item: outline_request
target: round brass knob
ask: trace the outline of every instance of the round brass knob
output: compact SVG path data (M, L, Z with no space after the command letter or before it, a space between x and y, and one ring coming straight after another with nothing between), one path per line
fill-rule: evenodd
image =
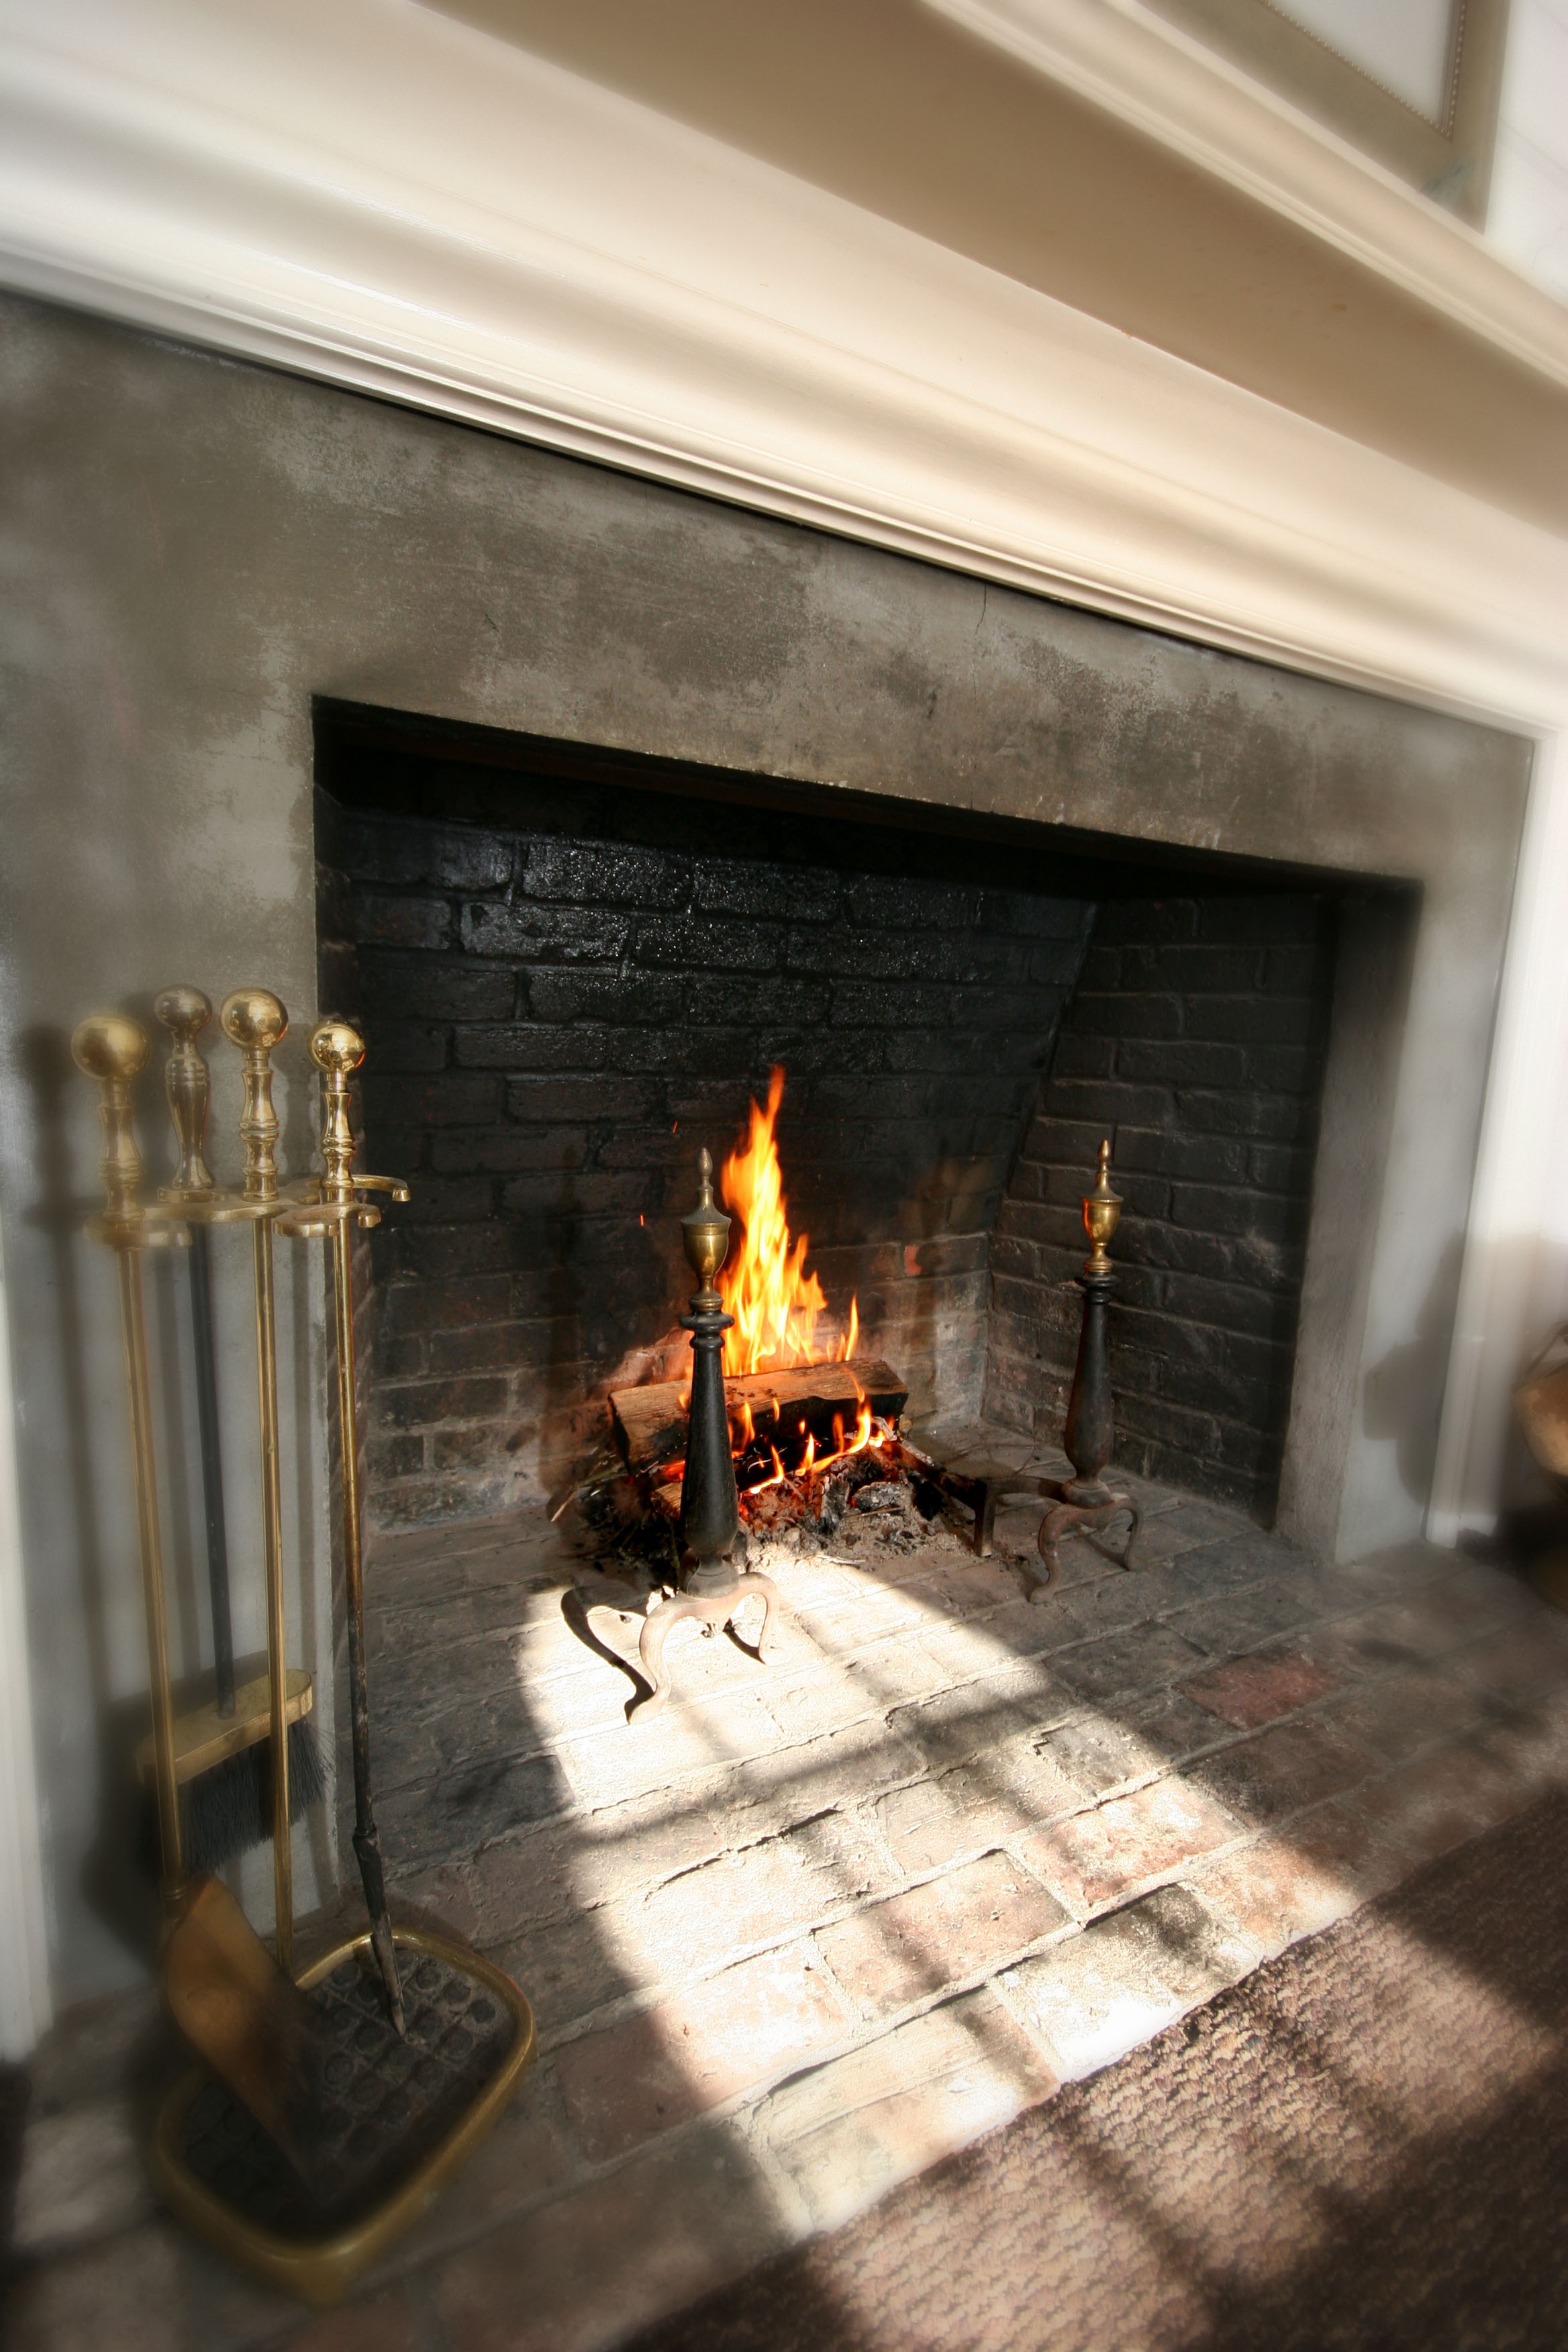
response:
M233 992L224 1000L219 1017L224 1033L240 1049L271 1049L288 1032L288 1014L279 997L260 987L245 987Z
M311 1034L309 1043L310 1056L318 1067L329 1076L345 1076L362 1063L366 1050L363 1037L349 1024L334 1016L321 1021Z
M100 1080L131 1080L146 1068L151 1050L148 1037L137 1023L124 1016L109 1013L89 1017L79 1024L71 1038L71 1051L76 1064L86 1075Z
M210 1001L202 990L187 985L176 985L164 989L154 1000L153 1010L158 1021L183 1043L194 1040L211 1020L213 1008Z

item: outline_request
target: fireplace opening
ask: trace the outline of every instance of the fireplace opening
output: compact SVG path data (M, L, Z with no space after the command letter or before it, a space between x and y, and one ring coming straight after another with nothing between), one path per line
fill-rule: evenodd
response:
M687 1275L679 1234L700 1147L729 1155L770 1096L790 1223L824 1303L814 1355L843 1352L853 1303L857 1353L897 1368L910 1431L985 1420L1047 1441L1059 1435L1076 1347L1081 1201L1105 1135L1123 1208L1111 1331L1120 1465L1271 1517L1286 1427L1343 877L1293 870L704 770L626 753L322 704L317 713L321 1003L358 1020L368 1043L361 1112L374 1164L411 1180L413 1202L375 1236L374 1329L369 1354L369 1511L384 1526L489 1514L559 1487L607 1432L610 1391L679 1372Z

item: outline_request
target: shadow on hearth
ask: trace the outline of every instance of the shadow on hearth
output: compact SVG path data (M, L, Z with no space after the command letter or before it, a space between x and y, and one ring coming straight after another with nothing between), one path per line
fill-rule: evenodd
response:
M1000 2352L1075 2352L1090 2342L1155 2343L1184 2352L1274 2352L1556 2344L1568 2270L1560 2222L1560 2185L1568 2145L1568 1800L1560 1790L1509 1827L1442 1861L1370 1910L1284 1955L1127 2058L903 2187L844 2232L795 2251L635 2339L635 2352L879 2352L984 2343Z

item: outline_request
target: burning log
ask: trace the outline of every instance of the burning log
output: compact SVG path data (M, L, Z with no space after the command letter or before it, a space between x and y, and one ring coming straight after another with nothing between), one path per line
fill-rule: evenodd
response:
M908 1402L908 1385L882 1360L827 1363L725 1378L724 1389L737 1451L755 1441L801 1451L805 1440L815 1438L818 1451L830 1451L854 1427L863 1407L879 1421L893 1422ZM614 1391L610 1398L613 1433L622 1456L632 1474L655 1472L680 1458L686 1444L688 1382L667 1382Z

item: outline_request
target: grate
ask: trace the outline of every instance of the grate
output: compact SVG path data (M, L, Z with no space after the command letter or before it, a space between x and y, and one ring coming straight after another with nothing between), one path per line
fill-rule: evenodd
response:
M353 2226L433 2153L502 2067L518 2031L515 2019L489 1988L434 1954L398 1948L397 1958L407 2029L407 2042L399 2042L386 2018L379 1979L348 1958L310 1991L326 2015L331 2046L325 2066L321 2160L316 2189L309 2191L247 2110L216 2081L208 2081L185 2114L177 2151L195 2179L247 2221L285 2240L309 2242Z

